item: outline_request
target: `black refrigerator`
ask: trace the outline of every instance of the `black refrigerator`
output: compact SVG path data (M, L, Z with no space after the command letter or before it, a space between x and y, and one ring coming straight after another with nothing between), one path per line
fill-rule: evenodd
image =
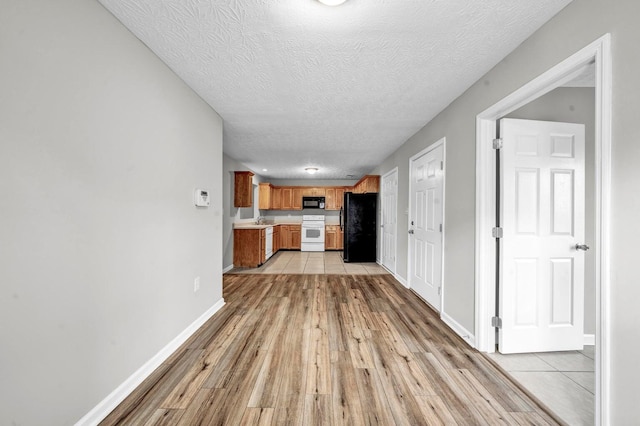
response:
M367 194L359 194L347 192L344 195L343 207L341 211L341 224L344 235L344 239L343 258L344 262L375 262L377 249L377 229L376 225L377 209L377 194L373 193Z

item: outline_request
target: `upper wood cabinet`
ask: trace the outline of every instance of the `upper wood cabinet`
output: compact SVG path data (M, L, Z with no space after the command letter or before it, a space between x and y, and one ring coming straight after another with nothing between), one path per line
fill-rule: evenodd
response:
M252 178L254 174L248 171L235 171L234 192L234 207L251 207L253 202L253 191Z
M325 191L325 209L330 210L336 210L336 188L326 188Z
M292 193L293 200L292 201L292 210L302 210L302 206L303 188L301 187L294 187Z
M259 204L259 209L284 210L302 210L302 200L303 196L318 196L325 197L325 210L340 210L342 206L345 192L366 193L375 193L379 192L379 187L380 177L376 175L366 175L353 187L337 187L287 186L275 186L268 183L260 183Z
M302 195L305 196L325 196L325 188L323 187L305 187L307 186L301 188L303 189Z
M347 190L344 188L336 188L336 210L340 210L343 206L344 198L344 194Z
M282 187L281 190L281 209L284 210L293 210L293 188L291 187Z
M378 193L379 191L380 179L380 175L365 175L353 188L352 192L357 193Z
M326 187L325 190L325 203L326 201L325 210L340 210L343 204L344 194L346 187Z
M272 185L268 183L259 183L259 209L263 210L267 210L271 209L272 202L271 201L271 195Z
M271 188L271 209L276 210L281 210L282 208L282 188L273 186Z

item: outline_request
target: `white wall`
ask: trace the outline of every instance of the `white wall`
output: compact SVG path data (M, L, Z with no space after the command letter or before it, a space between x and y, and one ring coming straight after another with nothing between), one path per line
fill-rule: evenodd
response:
M576 0L553 18L383 162L373 173L381 175L399 166L399 213L408 207L408 158L443 137L447 138L447 162L445 268L445 309L448 315L468 330L474 330L475 148L476 115L606 33L611 33L613 57L613 169L611 257L612 261L611 294L611 404L612 425L637 424L637 398L635 389L640 379L636 358L639 352L637 302L640 298L636 242L640 240L640 226L636 223L640 213L639 169L640 159L640 128L637 123L640 112L640 59L638 18L640 14L640 3L636 0ZM407 237L407 216L401 213L398 218L398 274L406 279Z
M77 421L217 301L221 300L222 176L222 119L95 0L3 0L0 16L0 296L0 425L69 425ZM211 190L212 207L198 210L193 206L193 190L198 187ZM201 276L201 291L193 293L194 277Z

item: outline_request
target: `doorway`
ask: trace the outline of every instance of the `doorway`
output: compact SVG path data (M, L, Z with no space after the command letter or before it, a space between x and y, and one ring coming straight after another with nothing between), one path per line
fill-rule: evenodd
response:
M409 244L408 255L409 287L439 313L442 305L444 222L445 148L444 138L410 158L409 213Z
M382 253L381 258L382 266L390 272L395 275L396 271L397 239L397 205L398 183L398 168L396 167L382 177L382 192L381 196L382 202L381 211L382 245L381 243Z
M595 394L595 424L607 424L609 417L608 409L609 393L607 382L609 375L608 341L609 269L610 264L608 247L610 219L609 206L610 187L611 107L611 78L610 35L607 34L477 116L476 168L477 172L476 195L476 345L479 350L490 353L495 351L496 335L492 320L496 307L495 295L497 270L496 263L495 241L491 231L495 224L497 199L495 191L497 168L492 142L495 137L498 119L571 80L581 73L590 63L595 66L595 94L596 100L595 119L595 234L594 242L596 327L595 340L595 375L596 379Z

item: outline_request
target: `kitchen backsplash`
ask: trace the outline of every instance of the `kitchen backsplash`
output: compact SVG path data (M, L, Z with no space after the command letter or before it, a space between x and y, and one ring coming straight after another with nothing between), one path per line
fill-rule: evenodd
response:
M339 224L339 219L340 211L328 211L320 209L304 209L306 210L284 211L278 211L278 215L268 214L264 214L273 211L261 210L261 214L268 223L301 223L303 214L306 215L325 215L325 224Z

